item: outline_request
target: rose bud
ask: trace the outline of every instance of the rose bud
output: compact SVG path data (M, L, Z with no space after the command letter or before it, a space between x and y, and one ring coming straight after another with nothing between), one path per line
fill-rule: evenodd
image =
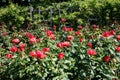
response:
M63 59L64 58L64 54L65 53L61 52L57 55L58 59Z

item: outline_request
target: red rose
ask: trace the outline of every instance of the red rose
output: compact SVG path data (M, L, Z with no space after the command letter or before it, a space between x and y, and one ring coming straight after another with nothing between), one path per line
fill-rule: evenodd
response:
M73 28L71 27L67 29L69 30L67 31L73 31Z
M92 43L88 43L88 47L92 48Z
M23 35L29 38L31 38L36 37L34 35L28 32L27 32Z
M117 35L116 38L118 40L120 40L120 35Z
M115 31L113 30L111 30L109 31L110 35L114 35L115 33Z
M11 52L17 52L18 50L19 49L15 46L12 46L10 49Z
M38 59L42 59L46 57L46 56L42 51L38 50L36 51L37 57Z
M17 39L13 39L12 42L13 43L19 43L20 42L19 39L15 38Z
M24 51L25 44L21 44L23 43L19 44L19 47L20 51Z
M3 36L6 36L7 33L5 32L3 32Z
M76 31L75 34L75 35L79 36L80 35L80 31Z
M44 52L49 52L50 50L50 48L46 48L48 47L44 48L41 50Z
M25 46L26 45L22 43L20 44L19 45L20 48L24 48Z
M74 37L70 35L66 37L67 40L71 40L75 38Z
M104 37L109 37L110 36L110 32L103 32L102 35Z
M61 52L57 55L58 59L63 59L64 58L64 54L65 53Z
M62 42L58 42L56 45L57 47L62 48L63 48L63 46Z
M66 20L67 19L63 18L61 20L62 23L66 22Z
M93 49L89 49L88 51L87 49L87 54L90 55L96 55L96 51Z
M37 41L38 40L34 37L30 38L29 37L29 41L32 45L32 43L36 43Z
M80 38L79 41L82 42L83 40L84 39Z
M67 27L63 27L62 29L63 31L67 31L69 29Z
M13 56L13 54L8 53L4 55L6 56L5 57L8 59L12 58Z
M120 46L117 46L116 49L117 52L120 52Z
M51 39L55 40L56 38L54 34L52 34L48 37Z
M37 55L35 51L31 51L29 54L30 57L37 57Z
M106 62L109 62L110 58L109 56L104 56L103 60Z
M54 33L50 30L47 30L46 33L47 36L49 36Z
M70 42L66 41L65 41L63 42L62 43L63 47L69 47L70 46Z

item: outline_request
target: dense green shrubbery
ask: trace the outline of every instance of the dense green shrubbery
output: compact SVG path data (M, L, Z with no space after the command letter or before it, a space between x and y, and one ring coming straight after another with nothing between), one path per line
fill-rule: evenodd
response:
M95 22L96 24L105 25L109 24L115 20L120 20L116 19L120 17L120 0L101 0L72 0L70 1L58 3L51 2L50 4L47 4L49 1L44 2L42 5L38 1L38 4L32 4L32 1L30 5L34 7L34 10L38 10L39 7L42 10L51 10L49 9L53 8L53 14L52 18L53 24L58 25L58 21L63 17L67 19L67 23L68 22L73 26L75 26L79 24L84 24L89 25L89 19L92 18L96 18L99 20L92 23L94 24ZM6 22L5 23L8 27L11 26L15 25L17 27L22 26L20 27L24 27L21 25L26 22L28 20L30 20L29 17L30 16L29 11L29 7L23 7L11 4L7 7L3 8L0 9L0 21ZM37 23L42 20L47 19L49 23L51 21L50 17L49 12L42 12L41 19L39 20L38 16L38 12L34 12L35 14L33 16L35 23ZM62 14L58 15L58 11L55 11L55 9L59 9L59 8L61 9L61 13Z
M18 29L21 27L26 20L30 20L29 19L28 15L29 16L28 8L24 7L21 7L17 5L15 5L11 3L10 5L2 8L0 10L1 14L0 12L0 22L3 22L10 30L12 27L16 27Z

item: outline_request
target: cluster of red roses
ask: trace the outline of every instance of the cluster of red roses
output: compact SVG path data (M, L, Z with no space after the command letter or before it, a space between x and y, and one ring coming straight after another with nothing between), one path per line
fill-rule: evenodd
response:
M21 41L17 38L16 38L12 40L13 45L14 46L10 47L10 51L11 53L6 53L6 58L8 58L8 59L13 57L13 54L11 54L15 52L22 51L20 52L24 51L25 45L27 44L23 43L20 43L18 48L17 46L16 48L16 45Z

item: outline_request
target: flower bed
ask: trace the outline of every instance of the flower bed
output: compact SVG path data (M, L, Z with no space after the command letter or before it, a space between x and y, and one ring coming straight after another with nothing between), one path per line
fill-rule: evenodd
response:
M5 80L58 80L83 80L96 79L94 80L103 79L110 79L114 78L116 79L120 79L120 28L118 25L114 24L113 25L108 27L108 29L103 30L99 29L99 26L95 25L87 27L78 26L78 30L74 30L71 26L70 28L62 26L62 27L58 29L61 31L56 31L57 26L56 28L55 26L51 29L41 29L39 28L34 30L30 30L25 32L23 31L10 33L9 31L1 31L0 42L0 64L0 79ZM62 20L63 24L66 22Z

